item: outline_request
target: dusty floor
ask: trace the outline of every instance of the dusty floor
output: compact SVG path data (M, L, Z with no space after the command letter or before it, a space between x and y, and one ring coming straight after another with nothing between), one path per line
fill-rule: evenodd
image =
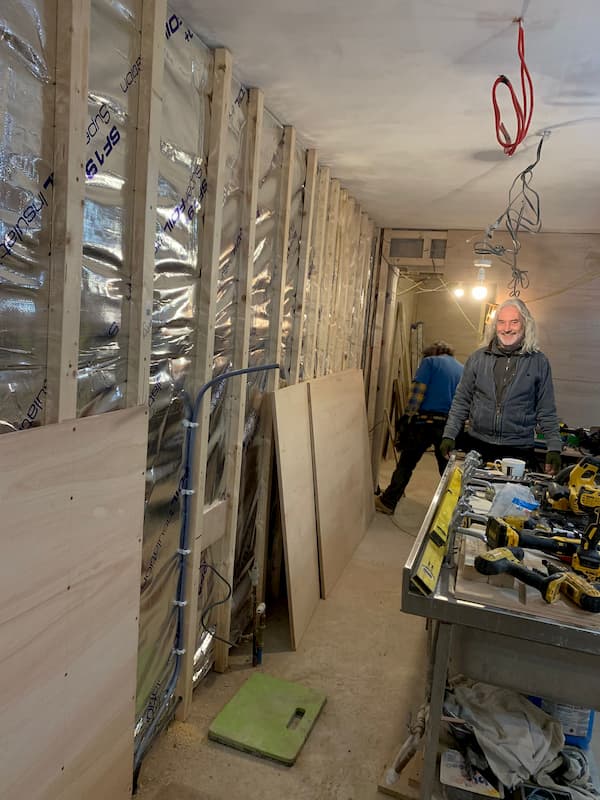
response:
M376 789L385 765L405 739L408 714L419 706L424 675L425 630L423 620L400 612L401 570L439 479L433 454L425 454L393 518L378 514L328 600L321 602L296 653L282 646L281 624L272 623L271 637L267 627L262 670L272 676L298 682L326 693L328 700L295 765L289 768L207 741L209 723L253 672L244 652L232 651L230 671L223 675L211 673L195 694L192 712L186 723L174 722L156 743L142 765L136 800L366 800L384 797ZM382 468L382 487L386 485L394 462L389 462Z

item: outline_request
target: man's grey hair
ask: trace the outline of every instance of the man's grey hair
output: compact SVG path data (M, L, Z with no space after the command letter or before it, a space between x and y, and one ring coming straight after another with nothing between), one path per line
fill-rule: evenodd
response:
M528 353L535 352L539 350L537 338L537 330L535 321L529 310L523 301L518 298L509 298L499 305L490 326L491 328L490 332L489 345L491 346L495 338L496 322L498 315L504 308L513 307L517 309L524 323L524 335L522 347L522 351Z

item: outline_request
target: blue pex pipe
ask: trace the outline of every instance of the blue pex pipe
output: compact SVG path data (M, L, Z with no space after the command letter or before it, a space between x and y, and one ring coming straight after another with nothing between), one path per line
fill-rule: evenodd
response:
M177 610L177 631L174 652L176 661L174 673L165 690L164 696L166 699L149 726L135 751L134 760L134 770L138 769L145 754L159 728L165 721L165 713L169 706L176 707L170 702L175 690L181 668L181 661L184 654L183 643L183 626L185 591L185 560L189 552L189 505L193 484L192 460L195 444L195 432L198 426L198 420L204 396L209 389L225 380L242 375L279 369L278 363L261 366L256 366L225 372L207 382L200 389L195 401L191 418L185 421L186 433L183 470L185 475L181 492L182 502L182 519L178 552L180 563L177 593L175 601Z

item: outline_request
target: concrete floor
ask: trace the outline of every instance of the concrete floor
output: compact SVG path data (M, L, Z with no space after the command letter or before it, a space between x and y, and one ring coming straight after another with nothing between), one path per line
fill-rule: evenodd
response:
M385 766L405 739L409 713L420 706L424 671L425 632L423 620L400 612L401 571L439 479L433 454L426 453L393 517L377 514L329 599L321 601L296 653L282 643L282 627L272 615L265 636L265 651L261 669L270 675L303 684L326 693L327 702L294 766L289 768L207 741L209 723L254 671L243 651L232 650L230 670L222 676L212 672L196 691L191 715L185 723L173 722L143 761L136 800L329 800L373 800L384 797L376 788ZM392 460L382 466L381 484L384 489L394 466Z

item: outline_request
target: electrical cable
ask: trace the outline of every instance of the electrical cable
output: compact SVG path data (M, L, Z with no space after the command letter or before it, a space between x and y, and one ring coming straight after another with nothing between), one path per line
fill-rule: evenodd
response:
M495 81L492 88L492 102L494 113L496 138L506 155L512 156L518 147L525 139L531 123L534 105L534 96L533 83L525 59L524 31L522 17L516 20L519 26L517 46L517 52L520 62L520 70L522 102L518 98L511 82L504 74L500 75ZM516 130L513 142L502 120L497 98L497 90L500 85L506 86L509 92L516 118Z
M393 525L399 529L399 530L412 538L416 538L418 534L407 530L399 525L396 521L395 523L394 517L390 515L389 518Z
M201 615L200 620L201 627L215 639L224 643L234 648L235 643L217 635L215 630L208 628L204 621L206 615L214 608L227 602L232 595L232 586L222 574L211 564L203 562L200 569L209 568L224 582L227 587L228 592L225 598L207 605L204 609Z
M508 197L508 205L496 221L489 226L486 232L486 239L475 242L473 248L475 255L493 255L511 267L512 276L508 286L512 297L518 297L521 291L529 287L528 271L517 267L518 254L521 247L519 236L521 232L540 233L542 226L539 194L531 187L534 169L540 161L543 144L549 132L543 132L537 147L535 160L517 175L510 186ZM492 242L492 235L503 224L511 239L512 247L506 247L501 244L495 246Z
M461 313L470 327L475 331L477 331L477 327L468 316L460 304L457 297L455 296L441 276L437 275L438 279L441 283L443 287L447 292L456 305L458 309Z

